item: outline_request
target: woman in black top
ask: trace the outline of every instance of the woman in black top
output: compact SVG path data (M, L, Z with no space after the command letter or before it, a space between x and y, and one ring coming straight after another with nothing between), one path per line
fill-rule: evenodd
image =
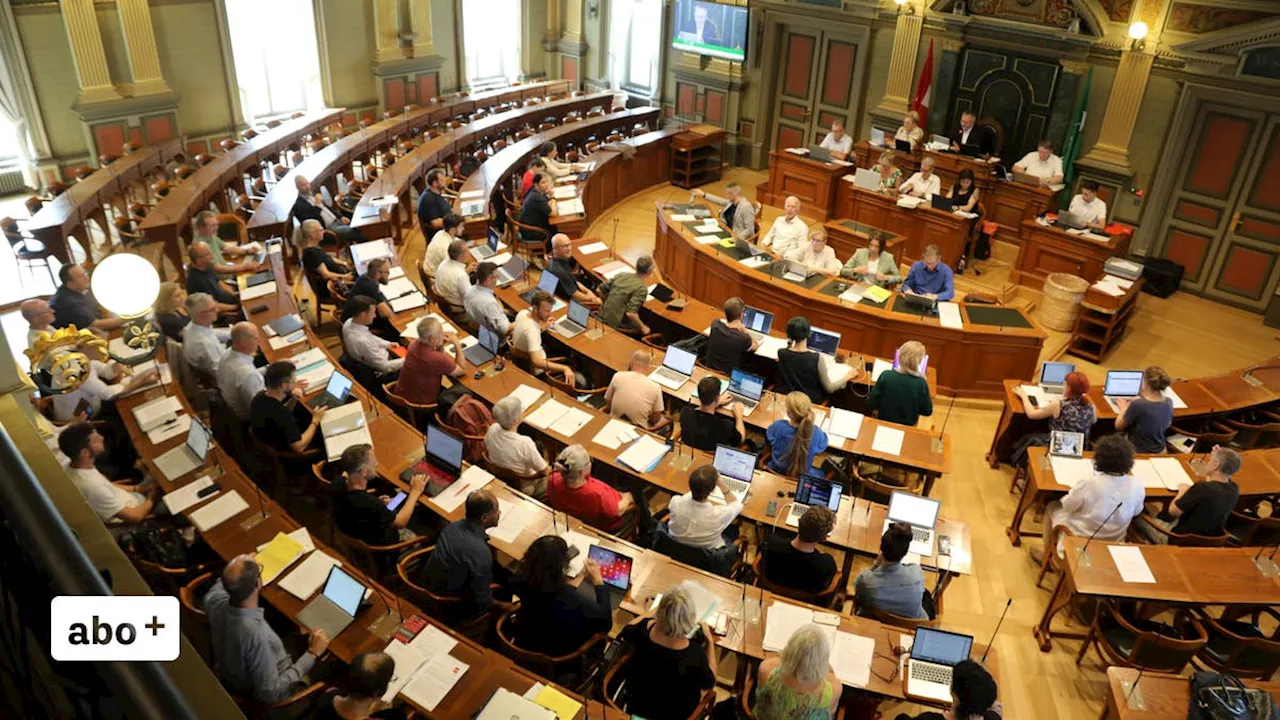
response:
M576 589L567 583L566 571L569 565L568 544L559 536L544 536L534 541L526 553L512 588L521 601L513 631L515 644L522 649L557 656L567 654L577 649L592 635L610 630L612 626L612 612L608 592L603 583L601 568L593 559L586 560L586 581L590 584L591 596L587 595L588 588Z
M557 231L549 220L555 212L550 200L552 189L551 176L546 173L540 173L534 176L534 185L525 196L521 207L519 223L539 230L520 229L521 240L530 241L543 240L546 244L546 253L551 254L551 239Z
M965 660L954 666L951 684L952 701L949 711L945 716L936 712L928 712L915 716L914 720L1000 720L1002 716L1002 706L997 699L998 690L995 680L979 663L972 660ZM913 720L910 716L904 713L898 715L896 720Z
M700 407L686 405L681 411L679 417L679 429L675 437L690 446L713 453L718 445L739 446L745 435L742 404L730 400L730 396L722 395L719 379L708 374L698 383L697 391ZM733 417L719 413L718 409L727 405Z
M649 718L684 718L689 716L698 704L704 692L714 686L716 669L715 644L709 628L704 624L692 639L688 638L697 627L697 610L691 592L682 583L663 594L653 617L641 617L625 628L619 637L631 647L631 658L625 669L626 683L621 700L626 711L634 716Z
M189 324L190 320L185 307L186 293L184 288L176 282L168 281L161 284L153 308L157 322L166 337L181 343L185 327Z
M965 168L958 174L957 178L947 196L953 200L953 209L968 212L978 212L977 206L979 194L975 181L975 175L971 169Z
M795 317L788 322L786 330L789 346L778 350L778 380L774 392L783 396L794 391L804 392L815 404L826 404L827 394L822 383L819 365L821 361L820 353L807 349L807 343L810 333L810 323L805 317Z

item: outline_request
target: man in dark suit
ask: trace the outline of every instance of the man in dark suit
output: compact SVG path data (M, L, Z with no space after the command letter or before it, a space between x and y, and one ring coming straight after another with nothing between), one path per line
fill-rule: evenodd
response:
M308 178L298 174L295 180L295 185L298 195L292 210L293 216L298 223L313 219L321 223L325 228L334 232L345 241L352 244L362 242L366 239L359 232L349 227L350 218L338 215L325 205L321 194L315 192Z
M693 18L691 22L686 22L682 27L682 33L689 34L694 42L709 45L720 45L720 38L718 27L708 18L708 9L704 3L696 2L693 12Z
M991 156L994 152L994 137L989 128L976 125L976 117L972 111L964 111L961 116L960 125L950 136L952 141L951 150L959 153L962 145L974 145L978 146L980 154L985 157Z

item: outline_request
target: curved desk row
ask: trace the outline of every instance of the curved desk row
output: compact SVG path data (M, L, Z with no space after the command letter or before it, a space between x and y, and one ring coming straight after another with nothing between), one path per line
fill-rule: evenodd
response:
M277 156L306 135L316 133L332 123L341 121L343 109L315 111L283 122L278 126L240 143L216 157L173 188L151 208L139 228L148 241L164 242L164 249L181 279L186 276L181 237L189 233L191 218L212 203L225 210L228 206L225 188L243 186L243 173L266 158Z
M1030 377L1035 371L1046 335L1021 309L959 303L963 328L944 328L938 319L910 313L900 294L894 293L882 306L865 299L855 305L838 298L851 285L846 281L816 276L803 286L745 265L715 245L700 244L689 227L671 219L671 213L658 208L655 256L670 284L679 291L715 305L731 296L740 296L754 306L774 314L776 324L803 313L814 326L841 333L842 344L872 356L892 357L901 344L911 339L925 343L931 366L937 369L937 387L941 393L967 397L994 398L1002 395L1004 377Z
M366 159L416 130L432 126L458 116L469 115L477 110L505 103L563 95L573 90L570 81L556 80L498 89L482 93L455 96L441 102L434 102L357 130L337 140L308 157L272 187L247 223L250 236L256 239L283 235L297 195L294 179L300 175L311 181L314 187L333 184L333 177L344 170L350 175L349 169L355 161Z

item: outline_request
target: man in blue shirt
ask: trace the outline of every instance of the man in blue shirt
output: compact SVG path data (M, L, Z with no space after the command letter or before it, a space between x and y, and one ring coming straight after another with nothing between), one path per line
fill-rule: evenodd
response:
M451 204L442 194L447 180L443 170L439 168L434 168L428 172L426 180L428 185L419 198L416 210L422 232L427 236L444 227L444 218L452 212Z
M930 244L926 247L923 254L923 259L914 263L902 285L902 292L923 296L941 301L953 300L955 294L953 270L940 260L940 251L937 245Z
M913 536L912 528L907 523L892 523L881 538L881 551L872 567L859 574L855 582L855 605L860 615L872 609L884 611L907 618L922 619L932 617L932 599L925 601L924 578L919 564L902 564L902 559L907 555Z

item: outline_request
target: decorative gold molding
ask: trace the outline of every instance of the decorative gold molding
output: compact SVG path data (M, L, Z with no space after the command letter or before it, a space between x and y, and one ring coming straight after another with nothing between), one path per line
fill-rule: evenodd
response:
M418 58L434 55L435 51L433 37L433 26L431 14L431 0L410 0L412 29L415 34L413 45L413 57Z
M399 44L399 26L398 8L396 0L374 0L375 49L374 60L379 63L402 59L405 55Z
M893 115L904 115L908 109L908 97L911 91L923 20L920 14L901 12L897 16L891 60L885 94L878 103L877 110L883 113Z
M1130 172L1128 149L1154 60L1154 54L1130 50L1122 54L1108 100L1098 140L1082 160L1110 167L1125 173Z

